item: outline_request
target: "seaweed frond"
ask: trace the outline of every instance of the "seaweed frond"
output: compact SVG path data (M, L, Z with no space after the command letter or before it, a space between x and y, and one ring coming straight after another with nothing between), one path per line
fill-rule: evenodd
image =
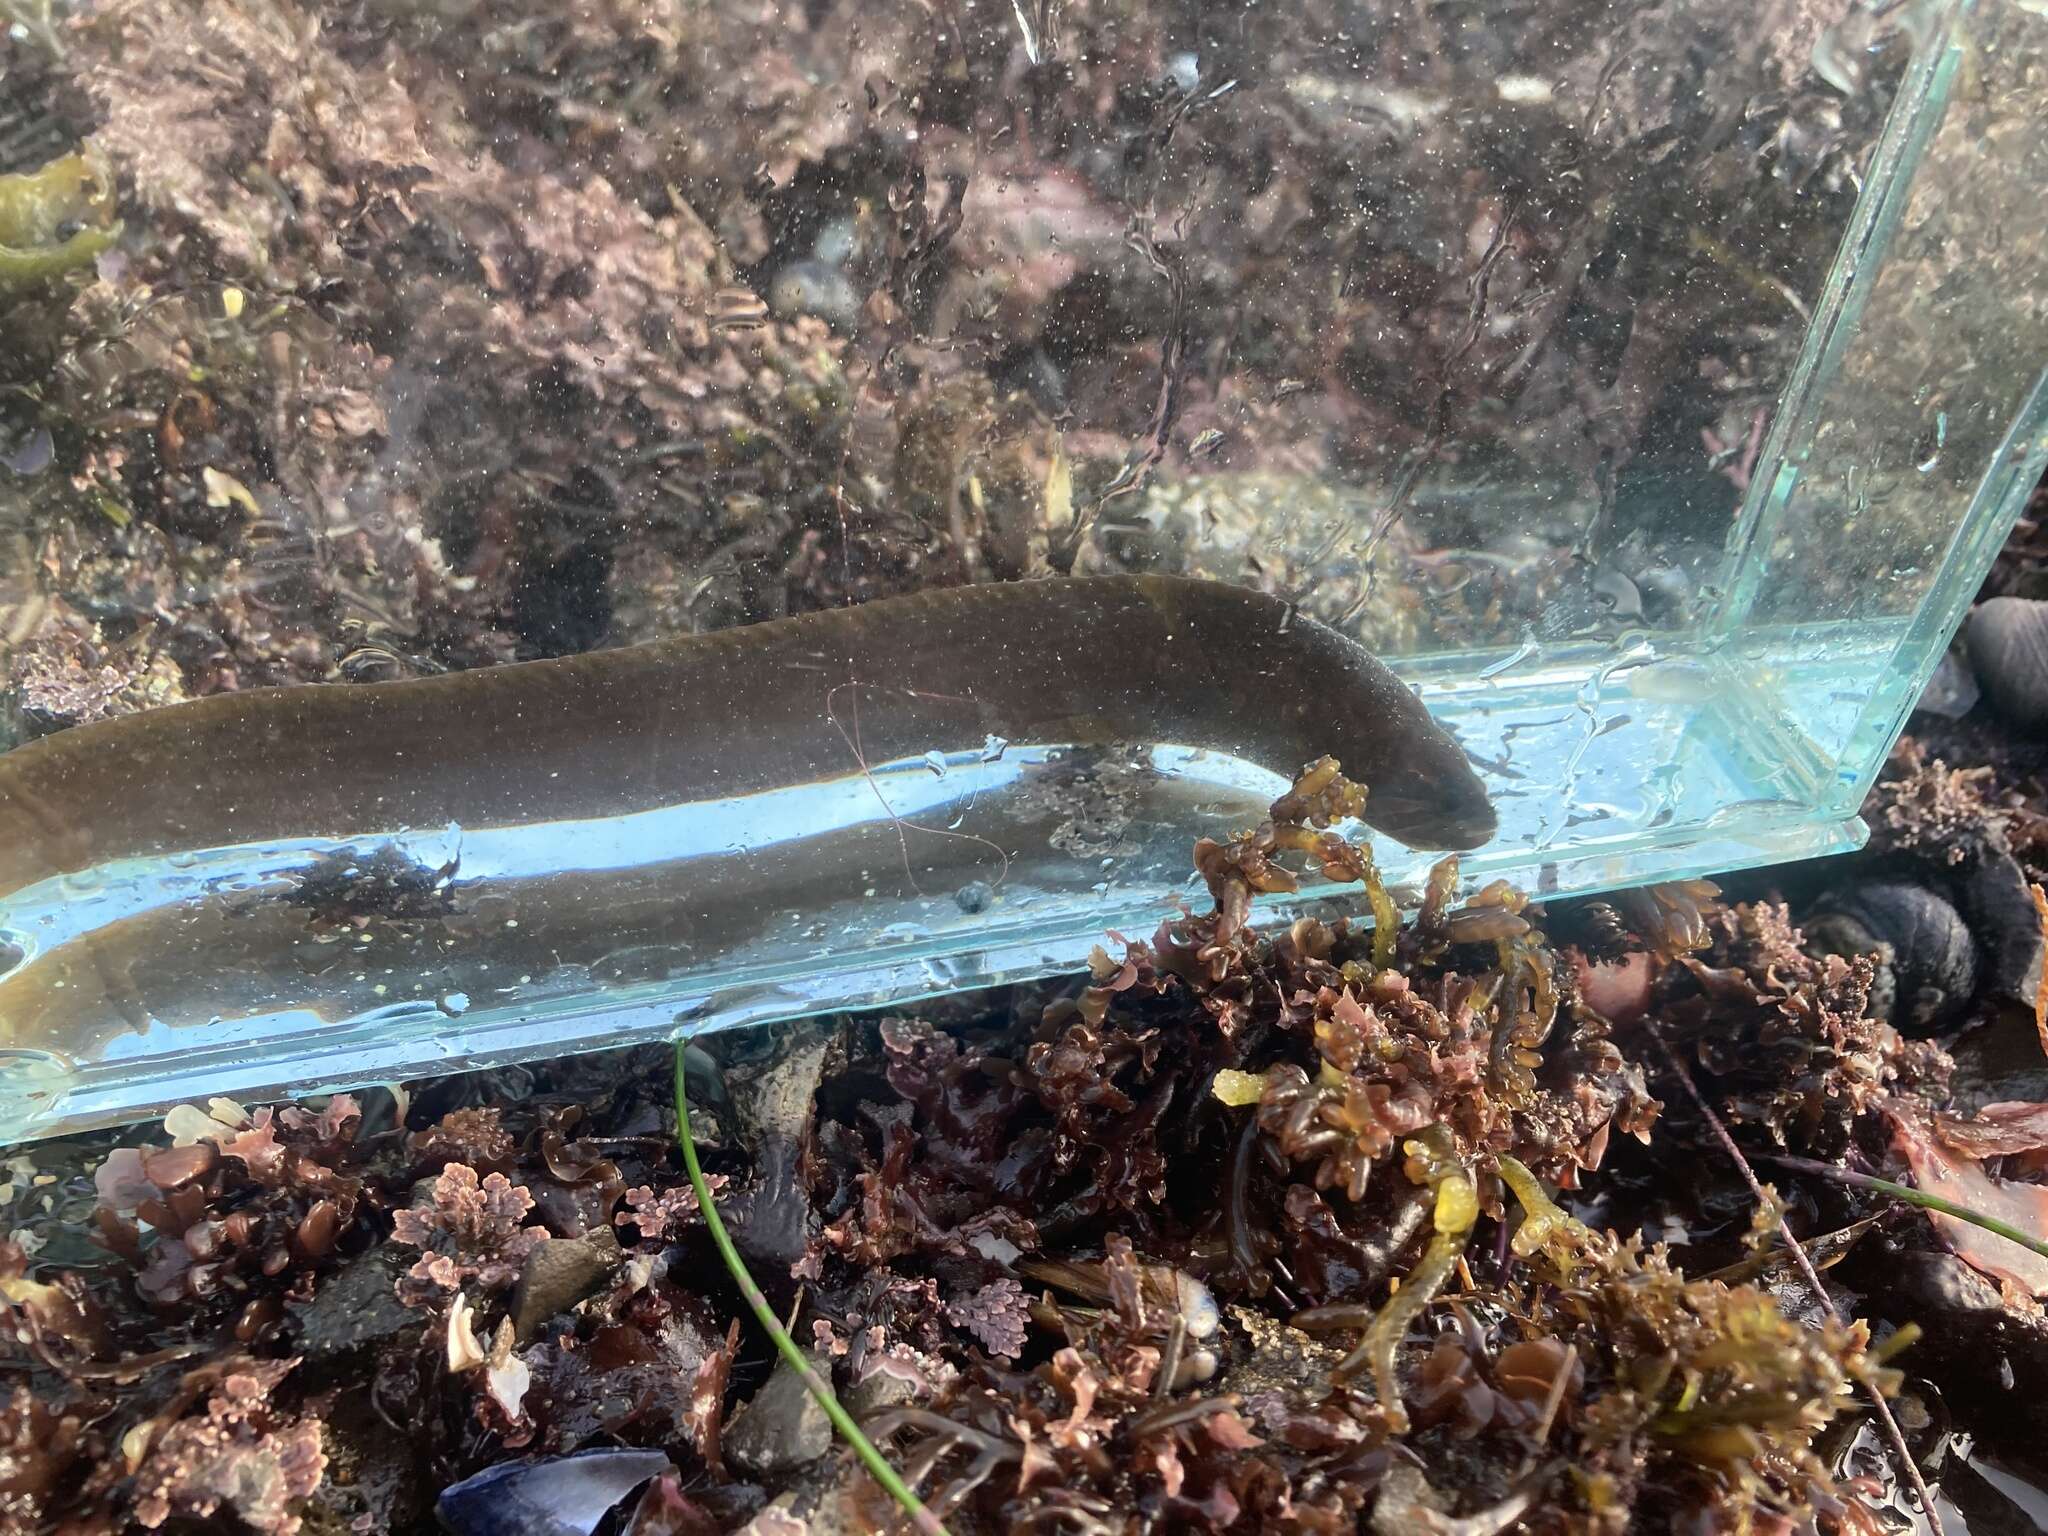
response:
M89 264L118 238L122 227L111 219L111 185L104 168L85 152L75 152L29 173L0 175L0 293L24 290Z

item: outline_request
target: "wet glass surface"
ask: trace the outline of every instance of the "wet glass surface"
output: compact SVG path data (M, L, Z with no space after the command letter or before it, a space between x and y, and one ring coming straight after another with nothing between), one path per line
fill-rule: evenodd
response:
M2048 23L2029 5L1218 6L1066 3L323 6L216 2L24 12L0 43L0 563L0 746L105 732L190 700L278 687L353 688L710 635L946 588L1080 576L1199 578L1247 587L1383 656L1470 756L1499 818L1463 874L1558 893L1788 857L1854 842L1853 809L2042 461L2048 277L2038 216ZM1186 895L1190 843L1252 822L1297 765L1238 748L1284 689L1279 673L1164 730L1118 729L1123 665L1078 612L1012 626L976 655L856 639L801 677L743 638L728 679L670 728L690 774L570 698L512 693L455 740L294 736L209 761L209 738L124 789L124 814L212 830L156 844L88 836L107 804L0 769L0 815L27 816L0 910L0 1135L117 1118L189 1095L356 1081L968 986L1072 964L1111 927L1148 932ZM850 724L831 700L992 697L991 667L1094 681L1089 730L990 748L978 714L880 752L836 751L734 792L781 715ZM395 773L443 788L431 817L316 815L340 785ZM592 812L542 774L660 782L633 803ZM1388 878L1418 886L1434 854L1380 835ZM1291 903L1355 911L1356 895L1313 887ZM563 762L537 770L511 744L552 740Z

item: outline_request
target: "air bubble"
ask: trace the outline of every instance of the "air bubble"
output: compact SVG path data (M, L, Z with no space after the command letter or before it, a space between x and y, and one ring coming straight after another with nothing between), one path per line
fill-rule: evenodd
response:
M0 1049L0 1084L14 1079L16 1084L50 1084L75 1072L76 1065L71 1058L58 1052L26 1048Z
M1932 473L1939 465L1945 446L1948 422L1946 411L1940 411L1926 429L1924 429L1915 445L1915 469L1923 475Z

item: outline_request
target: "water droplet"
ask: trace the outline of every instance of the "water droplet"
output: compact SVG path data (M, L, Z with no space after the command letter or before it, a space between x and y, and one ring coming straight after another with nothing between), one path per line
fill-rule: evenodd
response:
M451 1016L459 1016L469 1008L470 1000L467 994L459 992L452 992L442 996L438 1001L438 1005L443 1012Z
M1525 661L1540 655L1540 648L1533 636L1526 636L1514 652L1481 670L1478 675L1481 680L1490 680L1499 676Z
M964 913L977 914L985 910L994 902L994 890L987 882L976 880L963 885L954 895L954 900Z
M985 739L980 760L985 763L995 762L1001 759L1010 744L1006 738L990 733Z
M926 753L923 758L924 765L937 777L944 778L948 771L948 764L943 754L935 749Z
M48 1083L77 1070L74 1061L62 1053L48 1050L16 1047L0 1052L0 1079L10 1080L13 1086L34 1082Z

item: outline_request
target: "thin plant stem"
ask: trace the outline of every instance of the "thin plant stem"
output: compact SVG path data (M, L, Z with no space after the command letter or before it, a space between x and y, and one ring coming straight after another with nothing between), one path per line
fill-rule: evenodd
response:
M1685 1064L1652 1018L1643 1020L1646 1029L1718 1143L1729 1156L1760 1206L1768 1205L1768 1196L1750 1163L1717 1114L1702 1095ZM1882 1393L1870 1379L1862 1378L1861 1383L1896 1455L1900 1468L1919 1500L1922 1511L1933 1536L1946 1536L1945 1528L1928 1486ZM1782 1220L1777 1230L1787 1252L1815 1297L1835 1316L1841 1316L1804 1249Z
M924 1536L948 1536L943 1526L899 1476L856 1423L781 1324L736 1249L717 1210L699 1163L688 1114L684 1041L677 1040L673 1052L673 1078L678 1140L706 1227L717 1250L760 1326L769 1335L783 1359L794 1371L875 1480L898 1502Z
M1844 1184L1883 1193L1903 1202L1943 1214L1972 1224L2022 1246L2043 1257L2048 1257L2048 1244L1997 1218L1929 1192L1882 1178L1808 1159L1785 1156L1769 1156L1768 1161Z

